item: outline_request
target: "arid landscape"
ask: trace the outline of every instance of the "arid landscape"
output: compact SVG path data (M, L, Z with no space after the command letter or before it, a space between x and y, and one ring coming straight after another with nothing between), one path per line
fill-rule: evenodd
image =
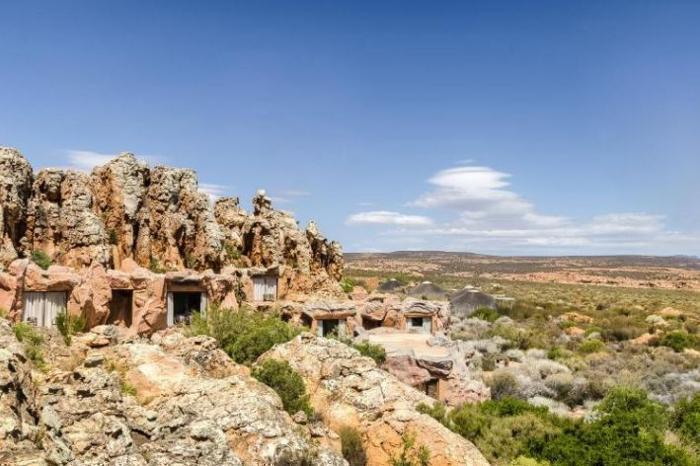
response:
M700 52L700 0L434 2L332 1L33 0L0 2L0 378L0 466L700 466Z

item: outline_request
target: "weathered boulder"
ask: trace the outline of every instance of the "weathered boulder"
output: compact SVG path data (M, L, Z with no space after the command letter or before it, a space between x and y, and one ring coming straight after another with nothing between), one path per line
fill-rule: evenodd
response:
M379 369L370 358L362 357L359 352L337 341L321 338L306 333L285 344L277 346L261 357L261 361L270 358L288 361L304 378L313 406L332 429L337 430L345 426L356 427L361 433L364 447L368 455L369 465L387 465L392 455L399 453L404 435L413 433L418 435L418 443L428 447L431 455L431 465L489 465L481 453L467 440L449 430L431 417L417 412L415 408L418 403L432 404L434 400L401 382L393 376Z
M85 267L94 262L107 265L110 257L107 241L107 234L101 219L92 210L93 200L89 176L79 172L54 169L45 169L38 172L32 188L32 195L28 206L26 241L29 250L40 250L46 253L54 262L73 267Z
M304 293L314 290L323 290L341 293L337 282L342 274L342 252L338 244L329 242L319 233L315 224L311 223L306 231L300 229L295 219L289 214L272 208L271 200L261 190L253 199L254 214L247 218L242 228L242 252L249 258L251 265L265 268L278 267L280 271L280 288L289 293L299 292Z
M310 430L295 423L283 409L281 401L274 391L251 378L213 344L213 340L199 337L191 339L169 332L157 335L153 340L132 340L120 341L116 327L102 326L95 331L77 338L70 350L78 361L68 370L52 368L39 383L34 383L20 343L16 341L6 321L0 320L0 460L2 464L101 465L236 465L307 464L326 466L348 465L339 454L315 443ZM98 349L85 349L84 342L91 340L91 335L97 338L107 337L107 344Z
M36 387L33 380L29 363L22 344L17 341L7 320L0 319L0 464L24 464L43 465L43 453L36 447L35 442L40 438L40 431L32 422L38 415L40 410L35 401Z
M13 148L0 147L0 264L6 265L18 257L22 249L21 241L25 234L26 224L27 206L32 187L32 167L19 151Z
M143 244L139 248L140 214L144 204L146 194L150 180L150 170L146 164L137 160L132 153L123 153L103 166L95 167L91 176L91 183L94 191L95 203L94 209L103 220L111 243L115 246L113 253L115 266L119 268L122 258L137 258L146 266L150 260L150 253Z

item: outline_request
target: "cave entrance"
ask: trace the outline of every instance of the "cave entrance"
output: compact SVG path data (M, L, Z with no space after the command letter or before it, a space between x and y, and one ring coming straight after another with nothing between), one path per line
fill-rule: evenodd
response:
M120 289L112 290L112 298L110 304L110 313L107 320L107 324L130 327L132 323L133 307L133 290Z
M345 336L345 324L344 320L338 319L323 319L318 321L319 336L325 337L329 337L333 336L340 337Z
M370 330L378 328L382 326L382 322L380 321L368 318L364 315L362 318L362 327L366 330Z
M433 398L438 399L439 391L439 380L436 378L432 378L421 385L420 389L427 395Z

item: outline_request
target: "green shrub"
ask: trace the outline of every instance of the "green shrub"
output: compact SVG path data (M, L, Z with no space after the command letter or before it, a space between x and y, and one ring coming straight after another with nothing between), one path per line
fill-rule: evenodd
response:
M496 321L500 316L499 312L495 309L486 307L480 307L473 312L470 317L477 318L492 323Z
M551 463L547 461L540 461L521 455L516 458L509 463L509 466L550 466Z
M372 358L378 366L382 364L386 361L386 350L380 345L373 344L368 342L362 342L351 345L357 350L364 356Z
M241 258L241 252L231 243L227 242L224 244L224 248L226 256L229 260L233 260L233 261L237 260Z
M422 445L418 446L416 443L416 436L411 433L405 433L402 437L402 452L397 456L393 456L390 460L391 466L430 466L430 451L426 446Z
M563 358L565 354L563 349L560 347L557 346L553 347L548 350L547 357L552 360L555 360Z
M83 332L86 326L86 320L82 315L78 316L72 316L66 310L61 310L56 317L56 325L63 338L66 345L70 345L72 340L73 335Z
M34 250L31 254L31 260L42 269L46 270L50 267L52 263L51 259L48 254L41 250Z
M668 333L661 338L659 345L671 348L676 352L681 352L687 348L694 348L697 344L697 339L695 336L683 331L678 330Z
M282 400L284 408L288 413L293 414L302 411L309 416L313 415L313 411L309 404L308 397L302 377L290 366L288 362L269 359L253 369L252 374L253 377L275 390Z
M24 349L27 356L36 366L43 370L45 367L45 361L43 355L42 345L44 341L43 336L39 333L35 327L28 323L24 322L19 322L13 326L13 332L18 341L22 342L24 345Z
M340 429L338 433L340 437L342 454L350 466L366 466L368 461L366 453L363 446L360 433L354 428L346 426Z
M207 335L216 339L222 349L238 363L250 365L261 355L277 344L284 343L290 340L300 333L300 328L291 325L274 316L268 316L253 311L247 308L243 308L238 311L212 306L207 309L206 318L198 313L193 314L188 333L192 335Z
M421 413L426 414L432 417L437 420L444 425L449 425L449 419L448 419L446 406L440 402L436 402L431 406L424 403L420 403L416 406L416 410Z
M419 411L432 415L449 428L475 443L481 452L494 464L507 464L512 461L517 465L541 464L586 466L591 465L689 465L694 464L687 453L664 442L668 414L663 406L649 399L644 391L626 388L617 388L610 391L596 409L594 420L587 422L557 417L542 407L534 407L523 401L507 397L475 404L467 404L454 409L447 414L441 406L418 406ZM672 425L682 438L689 439L696 435L700 425L695 417L700 410L700 394L697 400L689 401L677 410ZM540 463L522 462L526 459Z
M349 278L345 277L340 281L340 285L343 291L343 292L348 293L352 292L354 288L355 284L353 280Z
M579 351L587 354L594 353L602 351L606 348L605 344L601 340L595 339L590 339L588 340L584 340L579 346Z
M700 449L700 393L697 393L691 398L684 399L678 402L674 408L671 420L671 426L680 436L685 441L693 445L696 449Z
M0 319L4 319L8 318L9 314L9 312L4 308L0 308Z
M499 371L499 372L494 373L490 380L487 381L487 385L491 388L491 395L494 400L499 400L508 397L513 397L517 394L518 384L514 376L509 372L503 372Z
M154 273L159 274L167 273L166 272L166 270L160 263L156 258L151 257L149 265L149 270Z
M112 229L110 229L108 233L108 240L110 245L117 245L118 243L118 238L116 230Z

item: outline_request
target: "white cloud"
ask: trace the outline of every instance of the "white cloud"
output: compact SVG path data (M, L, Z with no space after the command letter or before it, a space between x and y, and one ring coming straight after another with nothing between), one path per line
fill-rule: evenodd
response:
M402 214L397 212L387 211L370 211L356 213L351 215L347 218L346 223L352 225L366 224L389 225L416 226L427 226L433 223L430 218L423 216Z
M287 204L294 203L297 198L302 197L306 197L311 196L311 193L303 190L290 189L288 190L284 190L275 195L270 195L269 197L274 204Z
M696 254L700 251L700 232L682 233L669 228L663 215L641 212L606 213L588 218L575 218L538 212L535 205L510 189L509 174L481 166L461 166L440 171L427 180L433 188L407 205L411 207L425 209L435 216L409 215L386 211L361 212L350 216L345 223L386 225L395 227L379 233L383 243L393 242L396 249L418 237L425 238L427 248L507 254ZM435 223L430 217L436 217L438 211L453 212L450 219Z
M230 191L228 186L221 185L208 183L199 183L199 191L205 194L210 198L210 202L214 202L219 198L226 195Z
M68 165L64 168L80 171L90 172L95 166L103 165L119 155L117 154L108 154L87 150L65 150L65 154L68 160ZM161 156L143 155L137 154L136 157L150 165L162 164L164 160Z
M427 181L435 186L434 190L424 194L409 205L424 208L446 208L458 211L462 221L466 224L474 226L482 225L533 226L554 226L566 223L567 218L556 216L544 215L536 212L532 204L508 189L510 175L487 167L475 166L466 166L442 170Z

